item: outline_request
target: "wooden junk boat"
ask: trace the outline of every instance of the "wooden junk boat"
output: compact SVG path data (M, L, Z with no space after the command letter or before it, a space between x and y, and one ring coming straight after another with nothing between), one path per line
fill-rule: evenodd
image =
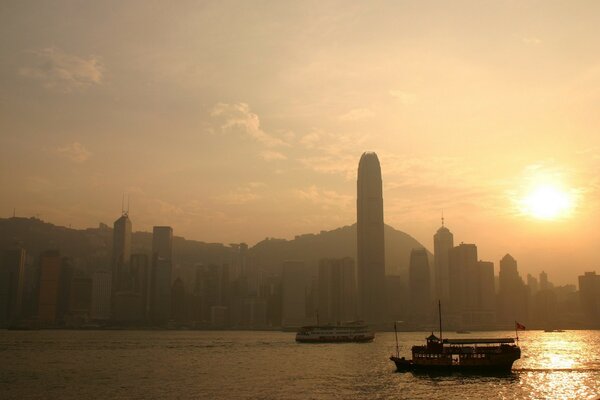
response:
M397 337L396 331L396 355L391 355L390 360L394 362L399 372L413 371L418 372L460 372L480 374L491 373L509 373L515 360L520 359L521 351L514 338L487 338L443 339L441 325L441 305L440 308L440 338L436 337L433 333L426 339L426 345L416 345L412 347L412 361L399 356Z

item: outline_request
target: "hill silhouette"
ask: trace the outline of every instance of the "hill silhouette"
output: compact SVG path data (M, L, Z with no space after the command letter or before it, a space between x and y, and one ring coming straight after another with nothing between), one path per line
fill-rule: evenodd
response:
M35 218L12 218L0 219L0 248L8 248L18 244L24 247L29 255L36 257L42 252L48 249L59 249L62 255L82 260L94 260L91 264L87 262L83 265L98 266L108 263L112 249L112 228L102 223L98 228L75 229L54 225ZM319 259L329 257L348 257L356 258L356 224L328 231L322 231L317 234L308 234L298 235L292 240L268 238L248 249L248 258L267 272L278 273L284 260L305 260L307 268L316 269ZM207 264L220 264L229 263L232 258L232 247L219 243L208 243L174 236L174 264L181 266L188 266L200 263ZM386 275L403 275L407 274L411 248L424 247L411 236L386 224L385 229L386 253ZM152 232L134 232L132 239L132 253L151 253Z

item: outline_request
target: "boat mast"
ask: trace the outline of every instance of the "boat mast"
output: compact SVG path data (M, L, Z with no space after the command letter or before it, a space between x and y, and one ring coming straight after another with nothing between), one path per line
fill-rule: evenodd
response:
M442 301L438 300L438 305L439 323L440 340L443 344L442 335L442 324L441 307L441 302Z
M397 332L396 321L394 321L395 340L396 342L396 352L398 359L399 357L399 350L398 341Z

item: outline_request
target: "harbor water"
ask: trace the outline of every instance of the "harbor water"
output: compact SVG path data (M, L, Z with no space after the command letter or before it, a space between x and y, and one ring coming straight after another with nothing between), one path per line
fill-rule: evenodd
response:
M377 333L373 343L317 344L300 344L295 342L294 333L248 331L95 331L42 330L38 331L0 331L0 399L78 399L85 398L108 399L334 399L587 399L600 395L600 331L577 331L555 332L527 331L519 333L522 358L514 364L513 373L507 376L430 376L395 372L395 367L388 357L396 351L394 332ZM398 333L400 355L409 357L412 344L424 344L424 339L430 332ZM445 337L495 337L514 336L514 332L487 332L462 335L447 333Z

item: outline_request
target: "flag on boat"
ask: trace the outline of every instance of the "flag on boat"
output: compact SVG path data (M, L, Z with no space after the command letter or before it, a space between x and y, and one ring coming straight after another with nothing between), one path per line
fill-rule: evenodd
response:
M515 330L526 330L526 327L518 322L516 320L515 322Z

